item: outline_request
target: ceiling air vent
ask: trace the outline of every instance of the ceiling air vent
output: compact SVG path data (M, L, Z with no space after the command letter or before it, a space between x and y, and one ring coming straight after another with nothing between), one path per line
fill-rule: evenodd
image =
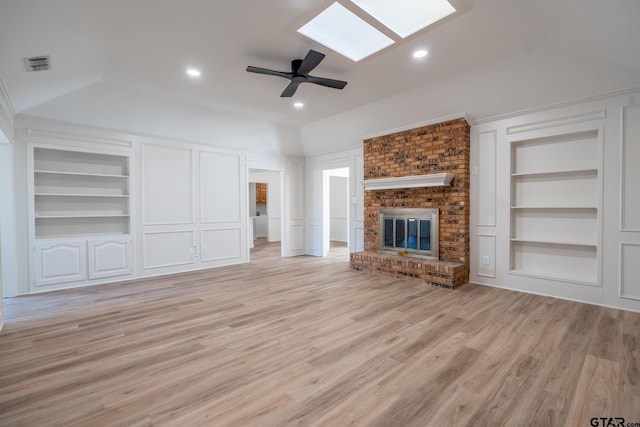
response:
M30 72L35 71L44 71L50 69L50 56L40 56L24 58L24 62L26 71Z

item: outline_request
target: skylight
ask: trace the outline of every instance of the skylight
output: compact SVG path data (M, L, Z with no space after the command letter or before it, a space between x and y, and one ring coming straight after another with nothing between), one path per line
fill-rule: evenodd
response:
M404 38L440 20L456 11L454 7L446 0L396 0L392 1L386 0L350 0L355 4L397 34Z
M356 62L381 50L393 44L393 40L364 21L339 3L335 2L297 31L304 35Z

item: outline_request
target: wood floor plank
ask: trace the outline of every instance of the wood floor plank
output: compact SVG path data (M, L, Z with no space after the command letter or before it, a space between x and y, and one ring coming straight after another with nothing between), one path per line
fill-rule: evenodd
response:
M527 398L530 388L531 380L541 368L544 363L540 360L524 354L520 354L500 381L490 392L476 413L472 416L473 424L479 426L489 426L504 425L509 417L514 415L520 401ZM515 419L524 420L527 415L526 413L516 414Z
M494 389L507 372L510 367L519 356L517 349L520 344L518 341L504 340L500 348L490 354L483 353L478 361L478 365L447 393L455 400L446 404L438 405L434 413L430 418L430 423L435 426L443 426L447 425L458 426L473 425L473 416L480 408L486 397L486 391Z
M452 388L453 384L469 372L479 359L480 353L475 350L464 347L442 369L431 371L423 377L424 381L418 382L414 381L411 387L407 387L404 392L393 405L389 407L377 418L370 424L378 426L423 426L428 424L438 407L444 402L449 401L448 391Z
M306 257L280 258L278 245L258 241L248 264L5 299L5 327L0 337L0 426L167 426L204 425L229 426L379 426L588 425L590 416L623 416L630 422L640 422L640 314L469 284L453 291L350 269L344 246L326 258Z
M633 394L638 397L640 397L640 337L626 333L623 337L623 348L621 362L620 386L624 394Z
M626 412L619 413L618 400L610 398L618 393L619 387L619 363L607 359L594 356L589 354L586 357L578 385L574 395L565 425L567 426L588 425L591 419L595 417L625 417Z
M596 326L590 348L589 353L597 357L603 358L614 361L623 353L622 343L623 345L623 314L620 310L606 309L603 308L599 321Z

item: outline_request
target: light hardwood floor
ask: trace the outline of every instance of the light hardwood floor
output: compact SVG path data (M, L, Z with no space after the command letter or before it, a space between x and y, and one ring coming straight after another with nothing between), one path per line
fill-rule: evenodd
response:
M0 337L0 426L75 426L142 425L209 426L361 425L384 426L589 426L591 417L625 417L627 422L640 422L640 314L471 285L453 291L350 270L345 256L278 258L278 245L259 245L253 251L251 264L5 300L6 326Z

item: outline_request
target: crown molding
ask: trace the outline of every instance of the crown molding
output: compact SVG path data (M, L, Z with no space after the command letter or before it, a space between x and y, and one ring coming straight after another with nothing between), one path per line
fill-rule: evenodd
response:
M432 119L425 121L404 126L388 130L380 131L362 136L361 138L363 141L369 139L388 135L396 133L410 130L426 126L437 124L448 121L458 119L465 119L465 121L469 122L466 113L462 112L442 117Z
M511 112L468 121L471 126L474 126L490 122L517 117L528 114L536 113L558 108L562 108L593 101L597 101L617 96L635 94L640 92L640 86L633 87L586 97L569 100L526 109L519 110Z

